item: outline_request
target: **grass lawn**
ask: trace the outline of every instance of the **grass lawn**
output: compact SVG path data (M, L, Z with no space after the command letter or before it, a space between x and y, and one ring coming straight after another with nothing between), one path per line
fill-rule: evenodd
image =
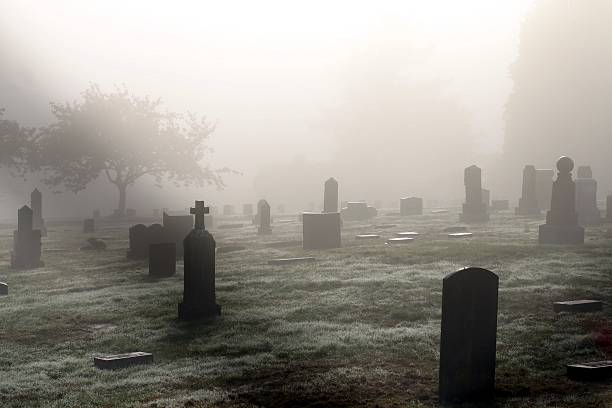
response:
M81 234L81 223L50 224L43 245L44 268L17 272L9 269L12 226L0 226L0 280L9 283L9 296L0 297L0 407L176 407L335 406L436 407L442 277L463 267L479 265L500 275L497 357L497 407L612 407L612 383L582 384L565 379L566 363L612 358L612 309L605 304L603 312L576 315L552 313L552 301L593 298L612 304L612 238L606 237L607 226L589 227L584 247L538 247L536 226L543 221L515 217L508 212L493 214L490 223L469 226L475 237L450 240L441 229L458 223L457 212L410 217L380 216L372 222L397 226L383 230L368 222L346 222L343 228L343 249L305 252L301 246L301 225L295 216L277 216L272 235L259 237L254 226L212 231L218 246L238 244L246 249L217 254L217 299L222 308L222 317L212 324L179 322L176 309L183 296L183 265L179 262L176 277L151 281L146 262L126 260L128 223L99 222L97 236L110 246L102 252L78 250L88 235ZM155 364L104 372L93 367L93 356L143 350L154 354ZM418 231L422 235L410 244L387 246L384 239L360 241L353 237L360 233L377 233L387 238L400 231ZM277 266L266 263L274 257L315 256L316 262Z

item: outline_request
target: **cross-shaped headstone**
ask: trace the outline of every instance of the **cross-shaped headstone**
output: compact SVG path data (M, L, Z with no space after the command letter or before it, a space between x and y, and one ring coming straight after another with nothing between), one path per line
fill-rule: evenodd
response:
M204 201L195 201L195 208L190 208L190 214L195 214L195 229L205 229L205 214L209 214L209 207L205 207Z

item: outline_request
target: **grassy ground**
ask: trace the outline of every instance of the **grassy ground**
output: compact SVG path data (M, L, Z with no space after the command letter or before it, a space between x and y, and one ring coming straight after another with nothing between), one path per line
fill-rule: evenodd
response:
M101 224L96 235L110 246L105 252L78 251L86 236L80 232L81 224L51 225L43 243L45 267L28 271L9 270L10 227L0 228L0 279L10 285L10 295L0 298L0 407L133 407L372 406L437 407L437 375L442 277L465 266L483 266L500 275L497 368L497 407L612 407L612 387L608 384L580 384L565 379L566 363L612 358L612 325L609 305L600 313L573 315L552 313L552 301L594 297L612 303L612 239L606 237L607 226L588 228L585 247L538 247L537 226L542 220L518 219L509 214L494 214L490 223L470 226L474 238L452 241L440 230L456 223L457 213L402 218L390 216L377 217L375 224L394 223L397 227L383 230L369 223L344 223L342 249L304 252L301 247L301 226L294 217L278 217L271 236L259 237L251 225L235 230L212 230L218 246L243 245L245 250L217 254L217 295L224 315L211 325L177 321L177 306L182 296L182 262L175 277L161 280L149 280L146 263L126 260L128 224ZM93 367L93 356L143 350L154 353L155 364L114 371L100 371ZM395 232L415 230L422 234L413 244L389 247L382 240L356 241L356 233L377 232L388 238ZM317 262L284 266L267 265L270 258L313 255Z

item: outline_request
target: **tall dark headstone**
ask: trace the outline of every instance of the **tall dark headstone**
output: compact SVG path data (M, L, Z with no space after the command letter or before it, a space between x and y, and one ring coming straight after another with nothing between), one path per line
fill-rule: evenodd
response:
M597 181L593 179L592 174L591 166L579 166L577 173L577 177L575 181L575 188L576 210L578 217L578 223L585 225L595 225L601 223L601 214L597 206Z
M318 249L329 249L341 247L341 218L340 213L315 213L308 212L302 213L303 231L303 249L307 250Z
M423 215L423 199L416 197L406 197L400 199L400 216Z
M531 216L540 214L540 208L538 207L536 177L536 168L532 165L526 165L523 171L522 194L519 200L519 204L515 211L517 215Z
M490 271L479 268L467 268L446 276L443 280L439 383L439 398L441 403L488 400L494 397L495 381L496 344L498 294L498 276Z
M202 201L196 201L195 206L190 212L195 215L195 227L184 240L184 287L183 302L179 304L178 315L181 320L202 319L213 319L221 314L221 307L216 303L215 282L215 250L216 244L214 238L205 228L205 215L209 210Z
M333 213L338 212L338 183L333 177L328 179L325 183L324 188L324 207L323 212L326 213L330 212Z
M27 206L23 206L18 212L18 227L13 236L13 250L11 254L11 268L16 269L25 269L36 268L42 266L41 257L41 231L33 229L33 211Z
M466 201L463 205L463 212L460 217L461 221L466 222L481 222L489 220L488 208L483 201L482 195L481 170L478 166L473 165L464 169L464 180L466 196Z
M572 178L571 172L574 166L573 160L569 157L563 156L557 162L558 175L557 180L553 182L552 195L550 209L547 213L546 224L539 226L539 242L542 244L584 244L584 228L578 225L578 216L575 210L575 184Z
M41 236L45 237L47 234L44 220L42 216L42 194L38 189L34 189L31 194L30 199L31 208L33 212L33 230L40 230Z
M270 206L266 200L261 200L258 204L259 226L258 230L258 234L271 234L271 225Z
M142 259L146 258L148 252L147 231L147 227L142 224L138 224L129 228L129 249L127 253L127 257L131 259Z

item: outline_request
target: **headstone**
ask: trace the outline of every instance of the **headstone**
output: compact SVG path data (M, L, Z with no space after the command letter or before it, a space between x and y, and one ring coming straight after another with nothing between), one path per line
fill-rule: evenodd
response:
M473 236L473 233L469 232L458 232L454 233L449 233L448 236L450 238L468 238Z
M603 360L605 361L600 361L577 364L571 364L566 366L567 374L568 378L575 381L603 381L612 378L612 360Z
M612 222L612 195L608 195L607 197L606 204L606 219L608 222Z
M158 243L150 244L149 249L149 276L155 278L161 278L173 276L176 272L176 244L173 242L169 243Z
M243 204L243 208L242 212L244 216L252 216L253 214L253 205L249 203L247 204Z
M171 215L164 211L162 218L163 220L163 225L166 230L167 238L164 242L175 242L177 255L179 258L183 252L183 241L190 232L193 226L193 216L189 214L175 215ZM207 213L206 221L208 226L212 227L212 219L209 218Z
M224 205L223 208L223 215L226 216L231 216L235 215L234 205Z
M460 217L461 221L466 222L481 222L489 220L488 208L483 201L482 195L481 176L481 169L474 165L473 165L465 169L464 174L464 180L466 196L466 201L463 205L463 212Z
M195 207L190 212L195 215L195 223L194 228L185 239L183 244L184 250L184 287L183 302L179 304L178 311L179 319L183 320L202 319L213 319L221 314L221 307L216 302L215 279L215 251L216 243L213 237L205 228L205 215L209 210L202 201L195 201Z
M94 233L95 231L95 219L93 218L88 218L90 219L85 219L83 222L83 233Z
M324 207L323 212L328 213L334 213L338 212L338 183L333 177L328 179L325 183L324 188Z
M539 244L584 244L584 228L578 225L578 216L575 210L575 185L571 174L574 164L571 158L563 156L557 162L557 167L559 171L557 179L553 184L552 196L550 209L547 213L546 224L539 226Z
M578 176L575 181L576 211L578 215L578 220L579 224L594 225L601 223L601 215L597 205L597 182L592 177L592 172L590 166L580 166L577 171Z
M549 211L552 197L552 190L554 174L554 169L536 169L536 197L539 211Z
M416 197L408 197L400 199L400 216L422 215L423 211L423 199Z
M316 249L328 249L341 247L341 220L340 213L337 212L333 213L302 213L303 225L303 249L307 250Z
M396 238L391 238L387 240L387 243L390 244L404 244L409 243L414 241L414 238L410 237L400 237Z
M342 219L346 221L354 221L367 220L372 218L377 215L377 210L373 207L368 206L366 202L362 201L357 202L348 202L346 207L341 210Z
M490 207L490 190L486 189L482 189L482 201L486 208L488 212L488 210Z
M506 200L496 199L491 201L491 209L497 211L501 211L508 210L509 208L509 200Z
M492 272L482 268L467 268L446 276L443 280L439 378L439 401L444 404L465 401L489 400L493 398L495 386L496 343L498 296L498 276Z
M410 237L414 238L419 236L420 235L418 232L414 232L411 231L407 232L399 232L395 234L398 237Z
M263 235L271 233L271 227L270 206L266 200L260 200L258 207L258 213L260 220L258 231L258 234Z
M538 205L537 194L537 187L536 182L537 172L535 166L531 165L526 165L523 171L522 194L518 206L515 210L516 215L530 216L539 215L540 213L540 209Z
M6 283L2 282L0 282L0 296L3 296L8 295L8 286Z
M269 265L281 265L298 263L315 261L315 257L296 257L294 258L283 258L273 259L269 261L268 262Z
M578 300L574 301L553 302L553 310L558 313L561 312L568 312L579 313L601 311L602 309L602 302L595 300Z
M44 220L42 216L42 194L38 189L34 189L31 194L30 199L31 208L33 212L33 230L40 230L41 236L46 237L47 233Z
M16 269L25 269L36 268L42 266L41 257L41 231L33 229L33 211L27 206L23 206L18 212L18 228L13 235L13 251L11 254L11 268Z
M380 235L376 234L358 234L357 236L356 234L356 239L361 240L376 239L380 238Z
M153 357L152 353L138 352L122 354L97 357L94 358L94 365L99 369L115 369L126 368L130 366L136 365L149 364L153 363Z

